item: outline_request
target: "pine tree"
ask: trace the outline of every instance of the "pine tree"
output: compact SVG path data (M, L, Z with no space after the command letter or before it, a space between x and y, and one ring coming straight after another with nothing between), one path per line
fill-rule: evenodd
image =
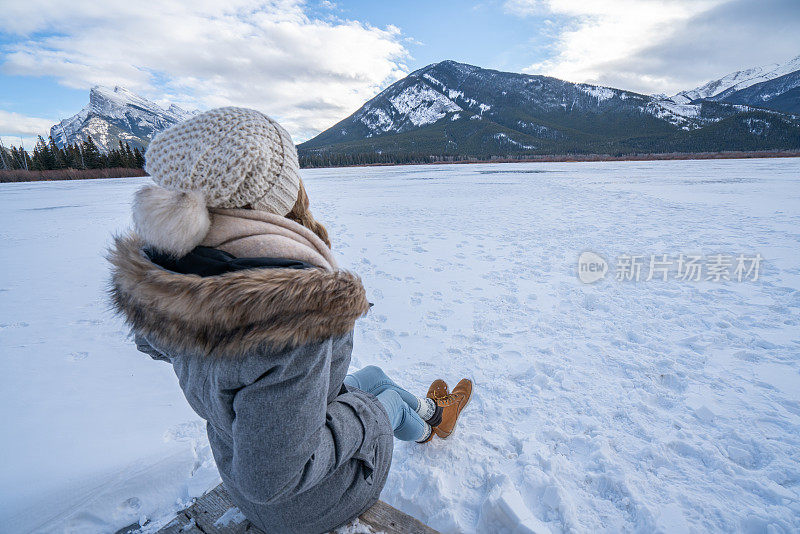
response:
M138 168L144 168L145 161L143 156L141 152L139 151L138 147L134 147L134 155L135 167Z
M66 163L65 153L62 150L58 148L51 134L48 140L48 147L53 157L53 168L60 169L68 167Z
M80 144L76 142L72 147L72 157L74 161L75 168L82 169L86 169L85 161L82 148Z
M23 168L27 170L31 169L33 165L32 159L27 151L22 147L20 148L21 162L22 164L20 168Z
M73 157L72 148L70 145L65 145L61 150L63 160L66 168L76 168L75 161Z
M120 139L118 143L119 147L118 149L120 160L120 166L126 168L130 167L128 157L123 144Z
M20 149L12 145L10 149L11 155L11 165L13 169L24 169L24 163L23 158L20 152Z
M33 154L33 168L37 170L49 170L55 168L55 158L48 145L41 136L38 136L37 142Z
M135 155L131 148L130 144L126 142L125 146L126 162L126 168L133 168L137 167L137 163Z
M111 149L106 156L108 167L113 168L124 167L122 155L122 151L118 149Z
M82 144L82 151L85 168L90 169L94 169L103 168L105 165L104 159L96 145L90 136L87 136L87 139Z
M13 168L11 165L11 156L9 151L3 146L0 141L0 165L4 170Z
M75 149L74 145L65 145L62 151L65 167L70 168L76 169L80 168L80 157L75 158Z

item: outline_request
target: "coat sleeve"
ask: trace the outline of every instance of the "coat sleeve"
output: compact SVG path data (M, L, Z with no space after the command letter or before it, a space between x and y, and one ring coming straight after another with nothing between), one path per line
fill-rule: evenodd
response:
M351 459L363 456L363 451L374 447L375 433L369 430L374 426L375 408L365 396L348 392L327 403L330 375L331 341L306 345L283 353L278 365L262 373L254 380L236 393L233 404L234 409L232 475L243 495L255 503L272 504L300 493L314 486ZM264 355L254 361L268 361L272 355Z
M171 361L168 356L167 356L154 348L145 337L137 333L134 333L134 341L138 350L148 355L155 360L159 360L169 362Z

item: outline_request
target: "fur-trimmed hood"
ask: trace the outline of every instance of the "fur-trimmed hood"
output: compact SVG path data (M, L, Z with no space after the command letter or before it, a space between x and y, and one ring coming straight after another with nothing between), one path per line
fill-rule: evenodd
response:
M134 233L116 238L107 258L113 265L110 292L113 305L135 332L170 350L198 352L209 355L231 356L244 355L261 344L277 350L345 334L353 329L355 321L366 313L370 306L360 279L350 272L319 269L289 269L281 268L251 269L206 277L171 272L153 263L143 251L144 243Z

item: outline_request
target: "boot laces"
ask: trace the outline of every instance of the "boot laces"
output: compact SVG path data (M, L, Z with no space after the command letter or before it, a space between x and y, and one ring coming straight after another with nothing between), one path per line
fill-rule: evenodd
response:
M438 406L446 407L451 405L455 402L457 402L461 395L458 393L450 393L445 395L437 396L436 399Z

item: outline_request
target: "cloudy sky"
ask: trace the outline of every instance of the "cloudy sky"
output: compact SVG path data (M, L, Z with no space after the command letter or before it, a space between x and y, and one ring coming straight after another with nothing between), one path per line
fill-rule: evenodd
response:
M6 144L30 143L36 134L46 135L52 123L75 113L88 102L88 88L97 84L122 86L162 104L175 103L186 108L206 109L223 105L253 106L283 122L299 143L344 118L386 86L415 69L447 58L499 70L551 75L571 81L595 83L647 93L675 93L743 68L788 60L800 53L800 9L797 0L490 0L483 1L417 0L384 2L372 0L193 0L189 1L109 0L10 0L4 3L0 29L0 135Z

